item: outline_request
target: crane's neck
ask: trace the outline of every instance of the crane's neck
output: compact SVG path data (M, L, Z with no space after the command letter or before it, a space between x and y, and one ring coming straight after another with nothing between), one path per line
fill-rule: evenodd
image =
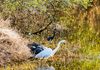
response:
M53 51L53 56L55 54L60 47L60 44L64 42L61 41L60 42L59 41L57 46Z

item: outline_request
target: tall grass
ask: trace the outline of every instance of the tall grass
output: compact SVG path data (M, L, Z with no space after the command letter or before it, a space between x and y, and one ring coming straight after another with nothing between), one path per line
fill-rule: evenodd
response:
M62 46L57 52L54 56L52 60L50 57L47 61L47 64L52 65L53 65L56 70L100 70L100 40L99 17L100 19L99 13L100 15L99 9L99 5L95 6L87 6L91 4L93 4L87 0L88 1L81 1L82 5L76 5L71 8L69 7L62 7L63 4L58 1L59 2L54 1L54 6L55 10L57 9L55 17L57 19L57 23L53 23L54 24L50 25L54 27L48 27L47 31L45 31L39 35L31 35L31 38L29 35L25 35L25 32L29 31L32 32L38 31L41 27L44 27L48 22L45 24L40 23L43 21L44 23L44 18L41 17L45 16L47 16L42 13L41 15L40 13L36 8L36 11L37 13L30 14L33 12L28 6L26 12L24 10L21 2L18 3L22 6L19 6L17 7L17 5L9 3L5 3L4 9L2 13L6 13L7 12L7 14L3 14L3 16L7 18L8 15L13 16L11 17L12 23L12 27L14 27L21 31L24 35L29 37L31 41L39 42L39 43L51 48L55 48L58 41L64 39L68 41L70 43ZM10 61L21 61L28 58L30 54L30 50L26 47L27 43L28 43L26 39L23 39L18 33L7 26L10 24L3 24L6 22L2 20L2 22L0 22L0 54L1 52L0 56L1 64L4 64L10 60ZM17 70L22 69L29 70L36 69L33 67L38 67L38 64L41 64L39 61L33 58L33 60L31 61L26 61L21 63L17 63L15 62L14 65L7 65L7 70L11 70L12 69ZM48 31L49 32L53 33L52 32L55 27L56 24L57 24L63 27L57 31L61 33L56 34L56 36L52 43L48 43L46 40L47 35L49 35ZM12 9L9 14L9 11L6 11L5 10L6 5L10 6L9 10L14 8L11 7L13 7L18 8L20 8L13 11L12 13ZM50 12L51 14L55 12L54 11L50 11ZM67 51L67 47L68 48L70 52ZM98 1L99 3L99 0L95 0L93 1ZM37 23L36 25L34 22L34 21ZM50 10L51 10L52 7L50 7ZM11 57L6 57L6 56L10 56ZM0 70L3 69L5 68L1 68ZM16 2L13 3L17 3L17 0ZM4 50L4 51L2 50L3 48ZM42 64L46 64L44 63L42 63ZM84 5L84 9L83 7ZM22 11L21 9L22 7ZM47 12L49 12L48 10ZM49 8L48 9L49 11ZM11 54L8 54L9 53ZM9 59L6 59L7 58Z
M0 65L3 65L7 63L11 63L13 61L20 61L25 60L29 58L30 58L31 54L30 50L27 46L28 41L20 36L17 32L8 27L4 27L8 25L6 23L10 23L5 21L5 23L4 22L0 22L1 26L0 24L1 28L0 26Z

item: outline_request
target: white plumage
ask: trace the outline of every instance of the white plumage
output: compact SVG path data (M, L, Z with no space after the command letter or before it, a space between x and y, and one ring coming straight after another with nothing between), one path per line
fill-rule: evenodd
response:
M35 55L35 58L46 59L52 56L56 53L59 48L61 43L65 43L66 41L67 40L63 40L59 41L59 42L56 48L53 50L50 48L44 47L44 50L43 50L39 53Z

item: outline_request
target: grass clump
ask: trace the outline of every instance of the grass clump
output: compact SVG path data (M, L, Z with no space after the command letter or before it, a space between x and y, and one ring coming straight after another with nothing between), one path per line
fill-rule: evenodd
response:
M2 26L4 25L0 25L1 26L0 29L0 65L3 65L7 63L11 63L13 61L20 61L25 60L29 58L30 58L31 55L30 50L27 46L28 41L23 38L15 31L9 28L5 27ZM5 24L2 22L0 22L0 24Z

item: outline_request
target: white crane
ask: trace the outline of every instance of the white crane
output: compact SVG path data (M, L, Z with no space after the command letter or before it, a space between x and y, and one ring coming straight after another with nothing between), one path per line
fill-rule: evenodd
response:
M65 43L67 41L65 40L61 40L60 42L59 40L57 47L53 50L50 48L44 47L44 50L43 50L37 54L36 53L35 58L46 59L53 56L57 51L60 47L61 42L62 43Z

